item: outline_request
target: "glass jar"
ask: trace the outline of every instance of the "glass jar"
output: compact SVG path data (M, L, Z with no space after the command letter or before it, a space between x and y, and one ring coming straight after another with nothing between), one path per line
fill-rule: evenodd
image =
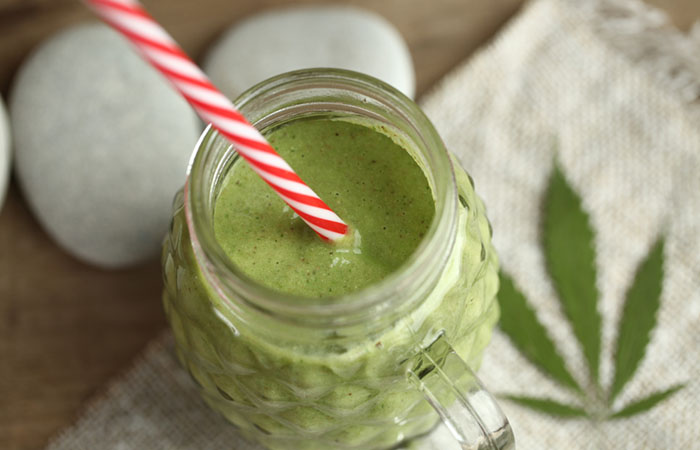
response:
M289 121L316 115L380 126L401 142L423 168L435 199L435 215L428 232L412 257L397 271L378 283L344 296L316 299L284 295L252 282L228 259L214 237L213 215L223 178L240 156L210 127L203 133L192 159L184 189L176 196L170 232L165 240L162 260L165 280L164 307L175 338L178 357L200 386L205 401L239 428L244 435L272 449L387 449L430 431L441 417L462 448L509 448L513 441L509 425L492 398L481 386L469 367L478 367L497 317L497 258L491 243L491 230L470 178L450 156L428 119L412 101L384 83L364 75L341 70L315 69L282 74L250 89L235 102L237 107L262 133Z

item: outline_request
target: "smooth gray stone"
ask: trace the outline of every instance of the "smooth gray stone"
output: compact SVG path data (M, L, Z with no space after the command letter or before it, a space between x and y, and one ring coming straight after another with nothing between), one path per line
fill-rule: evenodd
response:
M2 210L9 181L11 158L11 144L10 129L7 115L4 104L0 97L0 211Z
M15 160L17 177L29 205L44 228L62 247L81 260L106 268L124 267L156 256L170 219L172 197L184 182L187 163L200 132L201 125L188 105L155 70L142 60L127 41L102 24L88 24L66 29L43 43L23 64L16 78L10 97L10 112L15 148Z
M204 62L205 71L222 91L231 98L235 98L245 90L257 83L272 76L292 70L315 67L330 67L347 69L369 74L392 85L409 97L413 97L415 90L415 75L410 53L404 40L394 26L382 17L369 11L347 6L303 6L274 10L254 15L232 26L213 47Z

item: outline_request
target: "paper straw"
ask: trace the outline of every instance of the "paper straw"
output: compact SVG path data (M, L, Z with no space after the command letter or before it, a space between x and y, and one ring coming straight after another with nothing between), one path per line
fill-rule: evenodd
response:
M293 170L277 153L255 127L250 124L234 107L231 101L218 90L201 70L189 58L169 35L145 10L136 0L84 0L98 16L132 42L147 61L165 76L205 122L209 122L217 131L231 142L236 150L249 164L254 171L323 239L333 241L343 237L347 232L347 226Z

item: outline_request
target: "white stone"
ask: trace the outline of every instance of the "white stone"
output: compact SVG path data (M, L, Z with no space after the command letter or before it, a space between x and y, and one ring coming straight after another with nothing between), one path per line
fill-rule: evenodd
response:
M10 131L8 119L2 99L0 99L0 211L2 210L9 181L10 164L11 154L11 146Z
M102 267L113 268L135 264L157 255L169 222L172 198L184 182L187 163L200 132L200 123L187 104L156 71L150 68L121 36L103 25L91 24L69 28L44 42L22 65L15 81L10 99L10 114L15 146L16 175L29 205L47 232L64 248L79 259Z
M368 74L388 83L411 98L415 93L415 76L410 53L405 42L395 27L382 17L369 11L346 6L301 6L270 11L255 15L236 24L224 34L205 59L204 68L213 81L227 96L234 98L253 85L269 77L292 70L316 67L330 67L348 69Z

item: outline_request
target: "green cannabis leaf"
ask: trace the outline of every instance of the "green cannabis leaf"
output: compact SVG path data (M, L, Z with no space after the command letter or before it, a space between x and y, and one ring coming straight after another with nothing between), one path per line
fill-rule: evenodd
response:
M523 295L516 287L510 278L501 271L500 275L500 289L498 298L501 311L500 327L509 337L522 354L541 370L562 384L577 391L583 392L566 368L563 358L561 357L544 327L539 321Z
M596 288L596 264L593 232L590 226L588 216L582 208L579 196L571 189L559 167L555 166L546 196L543 223L543 241L547 267L557 292L564 311L573 328L574 333L581 345L589 368L591 380L598 385L601 320L597 310L598 292Z
M541 371L563 386L574 390L579 398L568 404L549 399L515 395L504 395L506 399L539 412L561 417L584 417L589 420L614 419L629 417L649 410L681 389L684 385L677 385L632 402L616 411L611 410L613 402L637 371L650 341L650 335L656 324L656 314L659 308L663 282L664 240L659 238L637 270L633 282L627 292L618 331L614 362L614 378L606 394L599 384L599 364L601 348L601 319L597 309L598 297L594 235L587 215L576 192L571 188L559 167L554 168L545 197L542 242L548 270L564 312L581 346L587 363L591 386L584 390L568 370L553 341L525 297L517 288L509 276L501 272L498 299L501 310L500 327L522 354Z
M654 407L654 406L675 393L684 387L684 384L680 384L663 391L654 393L640 400L631 403L619 411L613 414L610 418L615 419L631 417L632 416L648 410Z
M571 406L549 399L544 399L525 396L520 396L508 395L503 397L514 402L538 411L546 413L554 416L563 417L582 417L587 416L586 411L579 407Z
M643 357L650 339L650 334L656 323L656 313L659 308L663 274L663 252L664 244L663 240L659 239L638 269L633 283L627 293L624 308L620 321L615 354L615 373L608 402L612 403L625 385L630 380Z

